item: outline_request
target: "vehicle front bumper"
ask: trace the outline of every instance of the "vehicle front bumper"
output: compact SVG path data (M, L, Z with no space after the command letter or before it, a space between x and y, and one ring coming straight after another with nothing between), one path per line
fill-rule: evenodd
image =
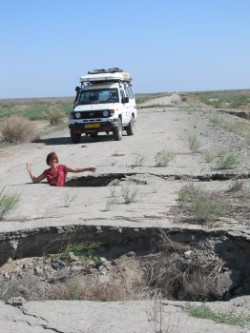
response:
M95 121L84 123L69 123L68 125L69 129L75 132L80 134L84 133L88 134L100 132L106 132L113 131L118 125L118 120L115 120L111 121L106 121L98 122L100 121Z

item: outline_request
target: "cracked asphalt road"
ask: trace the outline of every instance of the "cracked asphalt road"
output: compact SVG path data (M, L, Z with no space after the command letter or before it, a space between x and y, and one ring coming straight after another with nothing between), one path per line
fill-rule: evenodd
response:
M181 333L212 333L217 332L224 333L249 333L250 327L232 326L215 323L214 321L195 318L189 316L184 312L185 302L180 302L164 301L156 303L151 301L107 302L53 301L47 301L45 302L31 302L25 303L23 309L13 307L0 302L0 331L8 333L16 332L31 333L57 332L62 333L147 333L157 332L160 326L159 318L154 317L156 307L161 309L163 316L162 327L166 332ZM216 311L224 312L249 313L250 309L250 297L246 296L241 298L225 302L209 303L209 307ZM194 303L197 305L202 303Z
M240 152L243 161L232 171L236 174L250 173L250 151L243 138L212 126L208 120L214 116L214 111L182 104L168 105L169 99L159 101L164 105L158 107L139 109L139 114L135 129L135 135L128 137L124 134L122 141L117 142L105 135L100 135L98 139L83 138L80 144L74 145L70 143L68 128L64 129L42 138L36 142L15 146L0 150L0 187L6 186L9 192L20 193L22 200L17 209L0 224L0 233L25 229L72 224L86 224L124 226L151 226L162 227L175 225L174 217L168 216L170 209L175 205L178 198L178 192L186 182L182 179L162 179L166 175L205 175L219 172L213 163L206 163L204 157L207 151L215 152L226 148ZM27 302L22 310L0 302L0 331L8 333L17 332L29 333L52 332L75 333L125 333L157 332L149 321L146 302L120 302L114 303L45 301L47 302ZM59 188L51 187L46 184L31 184L24 164L29 161L33 166L34 174L38 176L46 167L45 160L47 153L56 150L61 162L73 167L95 166L97 170L96 175L120 172L125 173L136 173L136 179L147 184L124 181L117 186L93 187L71 187ZM249 327L245 328L215 323L211 321L191 318L182 312L183 302L165 302L163 305L167 326L171 332L185 333L212 332L229 332L246 333L250 331ZM249 297L245 296L234 301L211 303L212 308L227 311L233 308L239 311L249 311ZM174 152L176 158L166 167L155 167L155 154L163 150ZM226 190L231 184L230 180L201 182L204 189ZM137 191L136 201L128 205L124 204L122 193L122 186L126 186ZM192 135L199 139L201 146L198 153L191 153L187 139ZM104 209L110 196L112 190L119 202L109 210ZM224 226L249 232L249 226L238 223ZM224 118L238 120L234 116L223 114ZM136 165L140 157L144 158L141 166ZM249 188L249 179L245 179L245 185ZM196 228L193 224L190 228Z
M8 221L0 224L0 232L53 225L60 225L80 223L126 225L131 226L140 219L143 226L157 226L170 225L174 222L166 218L166 214L171 206L175 204L178 196L178 192L185 182L181 180L169 179L165 180L155 176L174 175L188 175L192 177L216 173L220 173L213 163L206 163L204 157L207 151L213 152L228 148L241 153L242 161L235 169L222 172L240 174L250 172L250 151L243 138L212 126L209 121L214 115L214 111L181 104L167 107L164 103L161 107L140 109L134 137L124 135L122 141L113 141L111 136L100 135L98 139L94 139L84 136L80 144L74 145L70 143L69 132L66 128L41 139L34 143L23 144L0 150L0 172L1 186L6 186L10 192L20 193L22 199L18 208L8 217ZM113 173L138 173L137 179L147 182L147 186L128 182L122 182L111 190L110 186L98 187L74 187L56 188L48 186L46 182L39 184L31 184L29 177L25 169L25 163L30 162L33 167L34 174L38 175L46 168L45 159L50 151L56 151L61 162L73 167L80 167L95 166L97 170L95 176ZM176 157L166 167L156 167L155 154L163 150L174 152ZM124 185L132 189L136 188L137 195L135 203L128 205L123 203L121 189ZM210 189L227 189L231 180L222 182L203 182L202 187ZM198 153L193 153L190 149L188 141L189 136L196 136L201 145ZM118 199L119 205L114 205L110 211L104 210L112 191ZM223 114L224 118L238 120L234 116ZM145 215L159 217L154 220L145 218ZM142 156L143 162L141 166L137 165ZM249 185L249 179L244 182ZM117 216L124 219L117 220Z

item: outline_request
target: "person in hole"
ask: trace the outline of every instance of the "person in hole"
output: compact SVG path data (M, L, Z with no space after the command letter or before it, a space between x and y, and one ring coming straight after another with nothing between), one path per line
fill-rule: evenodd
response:
M65 186L66 179L67 177L67 173L70 172L76 173L88 171L95 172L96 168L92 167L84 168L72 168L67 166L63 164L59 164L58 156L55 152L51 152L46 158L46 162L49 166L49 168L45 170L44 171L40 176L36 177L33 175L32 171L32 167L30 163L27 163L26 166L28 172L33 183L38 183L42 181L47 178L49 184L53 186L57 186L61 187Z

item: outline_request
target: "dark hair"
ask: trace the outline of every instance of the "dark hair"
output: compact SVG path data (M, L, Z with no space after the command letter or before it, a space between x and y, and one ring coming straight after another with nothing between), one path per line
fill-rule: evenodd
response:
M50 161L54 159L56 159L58 163L58 157L56 153L54 152L52 152L48 154L46 160L47 165L49 165Z

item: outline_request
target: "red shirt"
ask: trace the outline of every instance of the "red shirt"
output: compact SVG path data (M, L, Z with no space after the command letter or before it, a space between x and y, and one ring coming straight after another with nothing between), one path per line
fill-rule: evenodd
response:
M66 184L65 183L67 175L67 166L62 164L60 164L54 169L46 169L43 173L47 179L50 185L62 187Z

